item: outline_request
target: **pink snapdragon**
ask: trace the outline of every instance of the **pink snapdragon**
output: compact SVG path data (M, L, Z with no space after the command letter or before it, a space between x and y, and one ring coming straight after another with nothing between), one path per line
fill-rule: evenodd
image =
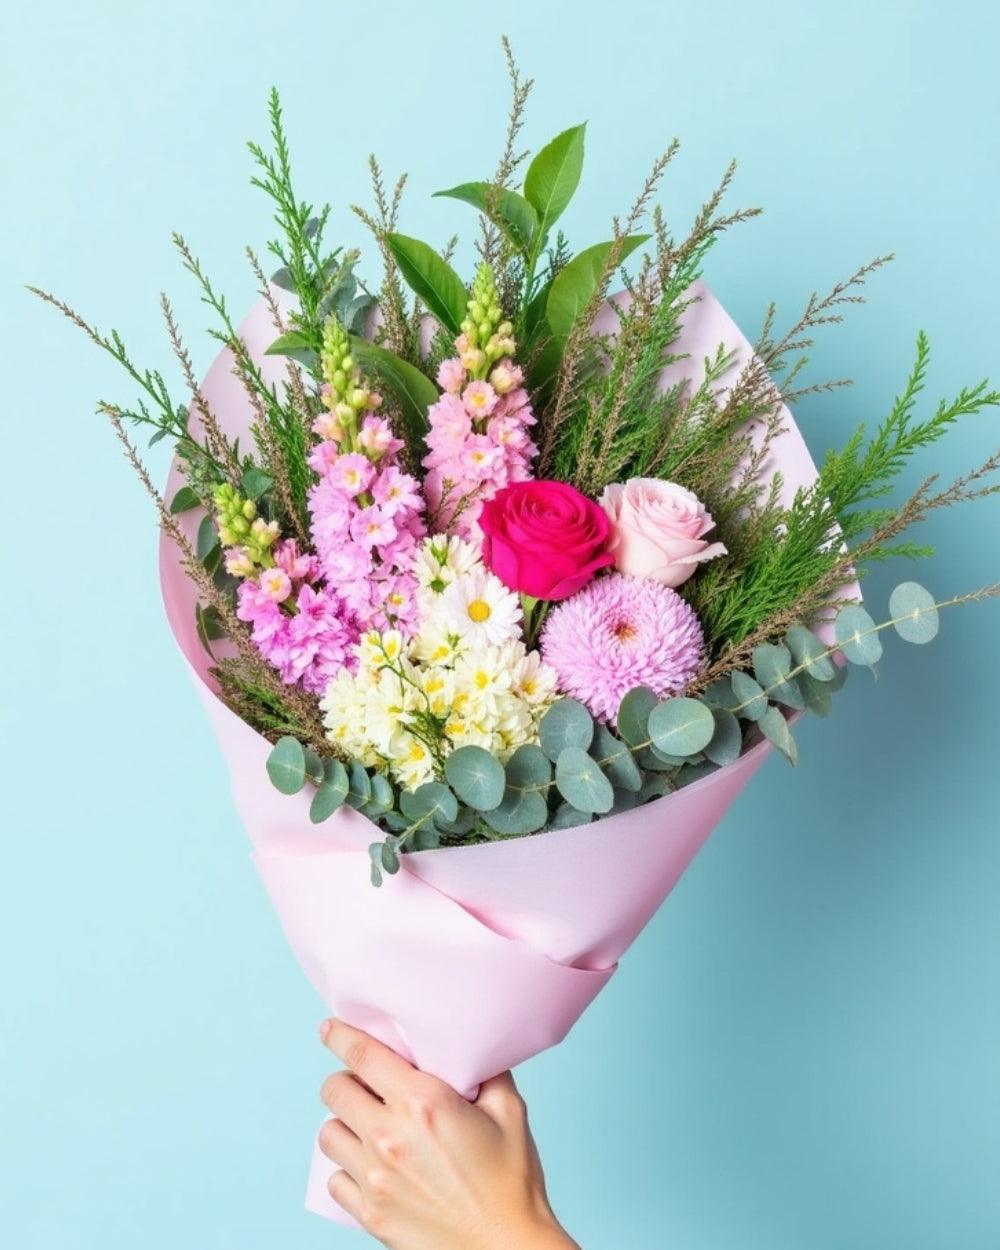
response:
M428 471L424 486L435 530L453 532L472 541L479 537L478 518L483 505L507 484L528 479L537 449L528 432L535 420L520 369L507 357L496 362L487 378L471 380L462 358L443 361L437 376L445 391L429 411L428 453L423 462Z

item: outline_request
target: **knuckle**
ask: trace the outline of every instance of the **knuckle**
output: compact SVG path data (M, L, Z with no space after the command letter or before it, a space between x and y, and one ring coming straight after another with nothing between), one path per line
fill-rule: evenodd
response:
M364 1179L365 1187L371 1201L376 1210L380 1201L386 1197L390 1189L390 1178L387 1170L378 1166L373 1166L367 1169Z
M386 1163L395 1164L400 1161L404 1153L404 1148L401 1142L392 1134L384 1131L377 1131L372 1134L371 1145L376 1155Z

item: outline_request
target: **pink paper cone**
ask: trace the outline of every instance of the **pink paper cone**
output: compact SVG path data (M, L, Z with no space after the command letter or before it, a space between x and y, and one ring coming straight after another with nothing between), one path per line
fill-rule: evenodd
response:
M368 844L382 836L369 819L345 807L319 827L308 821L309 793L287 798L273 789L264 769L270 745L223 705L211 688L210 660L198 641L194 623L195 588L180 569L174 545L165 537L160 548L161 581L167 614L230 769L235 803L254 847L254 862L296 957L330 1012L372 1034L469 1097L481 1082L559 1042L614 973L617 962L671 890L709 834L771 751L767 741L757 744L736 762L665 798L585 826L520 839L404 855L402 870L376 891L369 882ZM736 352L732 377L749 357L750 346L706 287L698 283L678 351L691 357L665 370L664 385L676 382L723 343ZM203 392L224 429L245 439L251 414L227 352L221 353L208 372ZM788 413L767 473L781 467L786 499L817 474L800 434ZM240 332L270 380L281 382L284 363L262 352L276 334L262 300L245 320ZM315 1150L306 1203L310 1210L349 1223L325 1189L332 1165ZM183 482L175 464L168 489ZM603 329L612 329L614 313L607 308ZM198 521L183 517L192 534Z

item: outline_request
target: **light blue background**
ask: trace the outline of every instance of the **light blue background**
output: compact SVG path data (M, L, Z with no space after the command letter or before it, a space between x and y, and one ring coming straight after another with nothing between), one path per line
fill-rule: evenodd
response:
M897 249L899 261L873 284L871 303L820 340L813 377L856 376L854 391L806 403L798 415L815 453L884 411L907 368L917 327L929 330L936 358L929 400L1000 367L997 232L1000 17L988 3L540 3L104 3L19 5L0 57L4 149L3 346L3 858L0 864L0 1239L18 1250L300 1250L361 1244L300 1209L324 1059L313 1035L320 1008L288 954L250 865L214 743L182 669L157 599L152 516L91 405L97 397L132 399L131 387L75 331L18 289L27 280L55 288L102 326L118 325L141 361L169 363L156 314L160 286L171 292L201 368L208 364L207 315L171 254L169 230L182 228L238 312L253 296L241 249L267 239L266 207L249 188L245 138L264 136L266 88L281 86L301 187L335 202L334 230L363 241L347 205L365 196L365 155L413 172L404 228L437 241L473 225L468 212L429 193L493 168L506 99L495 33L507 29L537 86L526 137L533 144L589 116L586 186L565 222L578 243L600 238L671 134L686 144L663 190L671 219L683 225L732 154L742 160L733 201L768 209L715 250L708 280L751 333L771 296L789 319L806 298L881 250ZM987 1250L1000 1244L1000 861L996 825L997 605L951 613L936 644L924 652L890 643L878 684L855 676L831 721L803 726L798 772L774 760L721 827L568 1043L521 1071L557 1209L587 1250ZM942 596L1000 577L999 508L991 501L928 525L941 554L921 575ZM997 446L998 417L969 422L906 477L958 473ZM894 575L869 582L880 607Z

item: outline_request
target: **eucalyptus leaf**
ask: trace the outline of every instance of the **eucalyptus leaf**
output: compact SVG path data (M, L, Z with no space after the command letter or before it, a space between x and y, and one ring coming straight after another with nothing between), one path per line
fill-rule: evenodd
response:
M641 773L628 745L615 737L605 725L597 724L591 754L598 762L615 788L638 792L642 783Z
M711 710L703 703L696 699L685 697L674 697L658 704L649 715L649 733L653 744L658 750L674 756L691 756L703 750L711 740L715 731L715 723Z
M761 686L751 675L741 671L736 671L731 676L731 682L734 694L738 701L735 709L740 717L757 722L767 710L768 702Z
M540 224L539 231L543 238L571 201L580 181L584 157L584 139L586 127L584 123L565 130L542 148L531 162L524 180L524 196L537 212Z
M610 811L614 801L613 787L595 760L583 749L570 745L561 751L556 762L556 785L563 798L581 811L604 813Z
M301 743L293 737L287 735L280 738L271 751L266 762L266 770L272 783L282 794L293 795L299 792L305 784L306 776L306 763L304 749Z
M835 667L827 646L811 630L799 624L790 627L785 636L785 643L797 667L804 667L809 676L819 681L831 681L835 674Z
M455 270L426 242L397 233L390 233L385 236L385 241L397 263L402 276L436 319L455 336L460 332L461 324L466 317L468 296L464 285Z
M297 291L289 268L282 266L270 276L270 282L284 290L294 293Z
M821 717L827 716L832 709L832 696L829 683L821 682L811 677L807 672L799 677L799 684L808 710Z
M373 773L370 776L371 798L365 812L371 814L376 810L384 813L392 809L395 801L395 797L392 785L382 773Z
M734 693L731 677L727 675L716 679L706 688L702 695L703 701L713 707L721 707L731 711L741 702Z
M317 785L321 784L324 778L324 763L320 756L312 748L306 747L304 753L306 776Z
M639 800L643 803L657 799L673 792L676 787L672 778L663 773L647 775L639 794Z
M485 821L499 833L510 836L521 835L536 832L546 824L548 817L547 795L552 773L552 765L540 748L532 744L522 744L512 755L505 765L507 783L502 803L484 815Z
M347 794L349 786L347 771L341 761L328 759L324 763L323 780L314 794L310 807L310 820L314 823L321 823L327 819L342 806Z
M632 810L640 804L638 792L628 789L621 789L616 787L613 791L613 803L608 814L613 815Z
M400 791L399 802L400 811L412 821L425 821L439 816L445 822L455 821L458 815L458 803L456 797L446 785L438 782L426 782L413 791Z
M438 827L433 820L429 820L416 828L408 839L408 846L415 851L435 849L441 845L441 839Z
M786 719L779 708L771 706L758 723L761 730L768 739L786 758L794 766L798 761L798 752L797 745L792 735Z
M472 205L496 224L518 251L525 255L530 252L539 229L538 215L528 200L515 192L480 181L467 183L435 193L436 196L457 199Z
M514 752L506 764L506 776L508 786L547 786L552 776L552 765L549 759L539 747L533 744L522 744Z
M929 643L939 633L939 613L933 596L920 584L911 581L896 585L889 599L889 611L896 631L905 641L915 644Z
M479 811L485 811L498 806L503 799L506 781L503 765L489 751L474 745L457 748L445 759L445 778L460 800Z
M443 832L456 836L463 837L473 829L480 819L480 813L467 806L460 806L456 820L450 822L439 819L435 821L436 826Z
M755 678L770 699L797 710L803 710L805 705L803 698L795 682L795 678L791 677L792 661L788 648L781 644L762 644L753 648L752 657Z
M649 687L640 686L629 691L623 698L618 711L617 724L618 732L624 740L634 747L645 744L649 738L648 722L650 714L659 701L657 696Z
M710 775L718 770L719 765L709 760L702 760L696 763L687 764L679 771L675 780L677 789L682 789Z
M189 510L199 505L201 500L190 486L182 486L175 494L170 505L170 513L179 514Z
M590 304L597 291L600 279L614 244L610 241L592 246L579 253L560 270L553 281L546 305L546 318L554 334L563 337L568 336L579 317ZM631 253L648 241L649 235L632 235L618 241L620 263L624 262Z
M369 845L370 871L371 884L377 888L383 884L382 867L382 842L374 842Z
M849 661L856 664L871 667L881 658L883 651L882 644L876 629L875 622L866 610L858 604L848 604L839 611L835 621L835 638L840 650Z
M716 707L712 709L715 724L715 731L711 740L704 748L704 753L708 761L721 766L731 764L739 758L742 750L742 730L736 716L726 708Z
M399 854L395 842L388 837L382 844L381 855L381 866L384 872L390 875L393 875L399 872L401 866Z
M358 760L351 762L349 772L349 789L345 799L346 803L353 808L360 809L368 803L371 797L371 783L367 770Z
M576 827L590 823L593 819L592 813L581 811L569 803L563 802L558 806L549 823L550 829L562 829Z
M539 739L542 750L553 761L557 760L562 751L569 747L574 747L585 752L593 741L594 725L592 716L583 704L571 697L558 700L546 713L539 724Z

